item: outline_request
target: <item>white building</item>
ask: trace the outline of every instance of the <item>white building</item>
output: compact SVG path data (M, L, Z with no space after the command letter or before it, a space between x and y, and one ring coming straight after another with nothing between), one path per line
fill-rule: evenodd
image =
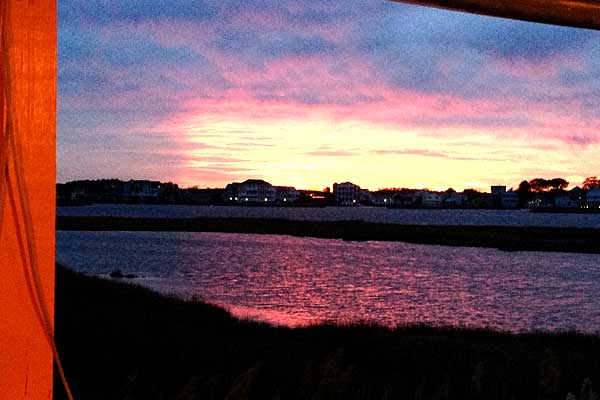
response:
M360 187L350 182L346 182L342 183L334 183L333 188L333 194L336 200L336 204L345 206L350 205L357 205L361 199L362 195L362 191Z
M247 203L274 203L276 199L276 195L277 189L267 182L259 179L249 179L240 183L236 182L228 184L225 190L225 197L226 201L244 204Z

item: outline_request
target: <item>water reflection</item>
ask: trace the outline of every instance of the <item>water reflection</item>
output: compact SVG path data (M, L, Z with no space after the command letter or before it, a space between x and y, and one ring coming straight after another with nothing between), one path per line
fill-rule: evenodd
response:
M537 329L574 329L591 332L600 330L600 300L593 295L600 290L600 255L527 252L506 253L493 249L447 247L388 242L356 242L271 235L203 233L118 232L57 232L57 259L75 269L94 274L106 275L116 268L139 275L138 283L185 297L196 296L227 308L236 315L291 326L327 321L372 321L388 325L416 323L486 327L515 331Z

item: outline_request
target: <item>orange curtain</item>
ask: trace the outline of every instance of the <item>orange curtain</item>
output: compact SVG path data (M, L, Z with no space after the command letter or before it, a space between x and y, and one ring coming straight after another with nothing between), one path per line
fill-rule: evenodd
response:
M52 399L55 232L55 164L56 98L56 0L0 0L0 223L0 397L8 399Z

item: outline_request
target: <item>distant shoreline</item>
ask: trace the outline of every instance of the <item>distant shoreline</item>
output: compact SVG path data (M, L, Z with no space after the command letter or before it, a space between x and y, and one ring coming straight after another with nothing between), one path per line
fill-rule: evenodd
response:
M279 219L257 218L149 218L114 217L79 217L57 216L56 230L87 231L141 231L208 232L266 234L274 234L356 241L398 241L421 244L473 247L488 247L508 251L538 251L600 254L600 229L586 228L530 227L458 225L415 225L375 223L359 221L302 221Z
M546 213L567 214L600 214L600 208L563 208L557 207L559 208L553 207L555 208L534 208L529 211L535 213Z

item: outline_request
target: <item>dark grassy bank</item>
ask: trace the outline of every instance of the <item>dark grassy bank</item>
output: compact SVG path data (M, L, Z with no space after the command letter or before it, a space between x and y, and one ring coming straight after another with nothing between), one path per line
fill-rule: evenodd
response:
M362 241L366 240L399 241L414 243L460 246L492 247L510 251L528 250L591 253L600 253L600 229L570 228L511 227L503 226L467 226L407 225L372 223L357 221L318 222L314 221L294 221L278 219L203 218L183 219L95 217L64 217L57 217L57 230L102 230L125 231L186 231L227 232L267 234L283 234L308 237L331 238Z
M549 399L564 400L570 391L580 400L592 400L591 387L586 382L600 383L600 337L571 334L533 334L515 335L482 331L420 327L409 327L393 330L370 326L320 326L297 329L279 328L234 319L222 309L200 303L184 302L161 296L140 287L84 276L57 266L56 295L56 337L67 375L76 399L262 399L489 399ZM64 398L59 384L56 380L55 399Z

